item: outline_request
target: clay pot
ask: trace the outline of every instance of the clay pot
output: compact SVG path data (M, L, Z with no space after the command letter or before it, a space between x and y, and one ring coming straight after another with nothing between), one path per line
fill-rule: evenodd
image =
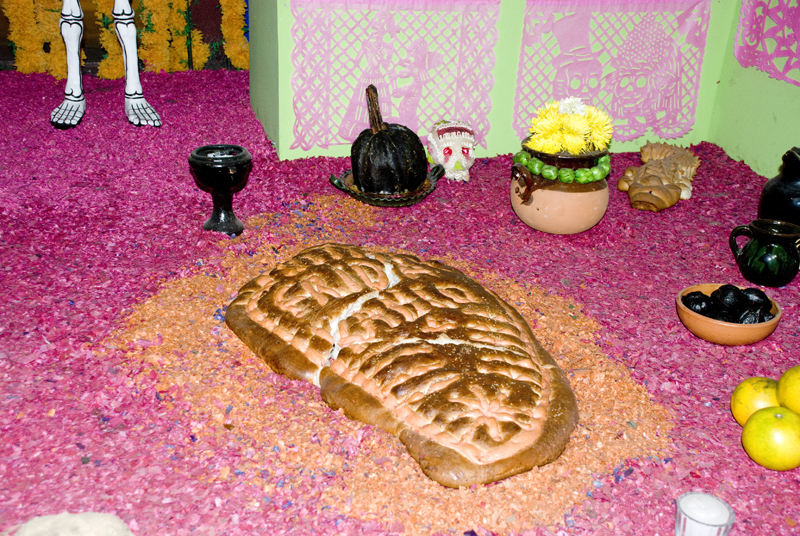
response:
M608 183L605 179L583 184L575 182L569 183L533 176L524 165L515 164L512 169L510 196L513 210L522 221L534 229L551 234L576 234L590 229L602 219L608 207L609 197ZM524 149L547 164L561 168L580 169L595 166L600 158L608 153L604 151L583 155L554 155L533 151L523 146Z

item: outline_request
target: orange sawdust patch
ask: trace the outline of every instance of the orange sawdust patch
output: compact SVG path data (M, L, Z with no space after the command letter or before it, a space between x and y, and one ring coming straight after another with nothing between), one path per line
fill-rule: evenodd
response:
M326 508L365 520L402 523L407 534L425 534L452 529L461 532L482 527L497 534L518 531L539 524L554 526L562 523L564 513L585 499L594 477L609 473L627 459L664 454L672 421L668 411L652 402L646 389L632 380L625 366L607 357L595 343L599 326L581 312L581 305L542 290L488 273L471 273L470 266L455 258L438 259L459 269L496 292L519 311L533 327L537 338L566 372L579 403L580 423L564 453L554 463L491 485L455 490L443 487L427 478L396 438L376 428L348 420L325 405L314 387L292 381L293 389L279 386L275 376L224 324L222 311L245 282L303 249L321 242L344 240L336 227L337 216L374 222L374 208L355 202L322 196L314 200L318 210L330 215L327 224L315 223L315 234L298 238L297 228L283 231L276 226L254 254L243 254L234 248L221 258L209 260L196 275L164 283L157 295L136 307L123 326L103 343L108 346L127 349L128 365L133 371L145 365L142 375L159 374L159 389L189 403L192 432L199 439L192 447L199 458L213 460L215 445L234 445L241 453L235 466L211 467L202 478L209 480L240 478L270 494L279 493L277 474L290 481L309 474L336 475L336 484L320 487L308 496L318 512ZM247 221L248 228L269 227L277 216L266 215ZM352 449L340 448L342 438L357 438Z

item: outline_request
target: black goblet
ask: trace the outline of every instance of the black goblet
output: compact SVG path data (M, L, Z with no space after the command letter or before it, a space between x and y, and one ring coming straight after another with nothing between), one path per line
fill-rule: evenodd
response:
M233 194L242 190L246 185L252 166L252 157L246 148L236 145L227 145L221 144L204 146L195 149L189 157L190 170L198 187L202 190L211 194L213 203L213 211L211 216L203 225L204 230L222 232L229 235L239 235L244 229L244 224L237 218L232 209Z

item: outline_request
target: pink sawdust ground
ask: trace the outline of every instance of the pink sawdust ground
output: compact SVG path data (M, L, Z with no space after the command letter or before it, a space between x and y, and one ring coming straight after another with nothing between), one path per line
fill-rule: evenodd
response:
M734 534L790 534L798 531L800 470L781 473L764 470L750 461L740 446L740 429L727 410L731 390L744 378L757 375L775 377L798 362L798 284L767 291L783 306L784 318L771 338L751 346L725 348L696 339L683 328L675 314L674 297L681 288L700 282L747 284L738 273L727 243L731 228L754 219L763 178L707 142L691 147L701 160L692 198L658 214L633 210L614 184L626 166L639 164L637 153L612 154L611 202L606 216L594 229L576 236L553 236L532 231L516 218L508 200L510 154L477 160L469 184L442 181L429 198L414 207L378 210L378 219L319 214L310 209L320 196L345 196L329 186L328 177L350 166L347 158L315 158L280 162L249 107L247 72L208 71L143 76L147 97L165 120L161 129L133 128L123 117L122 81L84 80L89 110L79 128L58 132L48 124L49 111L59 103L63 87L48 76L1 72L0 113L0 281L5 294L0 317L0 532L34 517L64 511L107 511L121 516L137 534L395 534L415 528L330 507L326 499L342 481L299 473L279 475L280 457L262 467L267 485L258 488L232 468L225 478L208 478L209 473L237 466L248 449L235 439L203 438L205 456L197 455L189 405L179 394L158 392L159 375L143 366L134 370L124 351L96 351L138 307L168 282L212 271L230 257L254 256L278 237L292 248L292 225L303 238L318 231L320 243L335 236L356 244L411 251L425 258L456 259L474 274L485 273L540 289L576 304L600 328L596 345L674 416L667 456L623 459L617 469L595 474L579 505L565 512L560 525L523 527L522 534L671 534L675 497L688 490L707 490L725 499L737 513ZM255 159L249 185L233 201L240 219L259 222L234 241L199 228L211 210L210 197L193 186L186 159L195 146L233 142L247 147ZM306 388L272 375L284 394L274 398L275 411L297 417ZM356 459L366 448L371 431L348 437L329 433L330 446ZM220 292L215 329L223 329L219 316L230 297ZM160 341L137 341L141 349Z

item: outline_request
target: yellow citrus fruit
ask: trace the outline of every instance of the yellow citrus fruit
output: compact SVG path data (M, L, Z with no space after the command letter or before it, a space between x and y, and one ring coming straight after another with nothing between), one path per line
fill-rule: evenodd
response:
M753 377L745 380L736 387L732 394L730 406L732 414L738 423L743 426L751 415L756 411L763 408L779 405L777 390L778 383L776 380L764 377Z
M800 413L800 364L785 371L778 381L777 390L777 397L780 405L788 408L792 410L796 413Z
M779 471L789 470L800 467L800 415L787 408L776 406L761 409L755 412L744 425L742 433L742 444L749 457L758 464L768 469Z

